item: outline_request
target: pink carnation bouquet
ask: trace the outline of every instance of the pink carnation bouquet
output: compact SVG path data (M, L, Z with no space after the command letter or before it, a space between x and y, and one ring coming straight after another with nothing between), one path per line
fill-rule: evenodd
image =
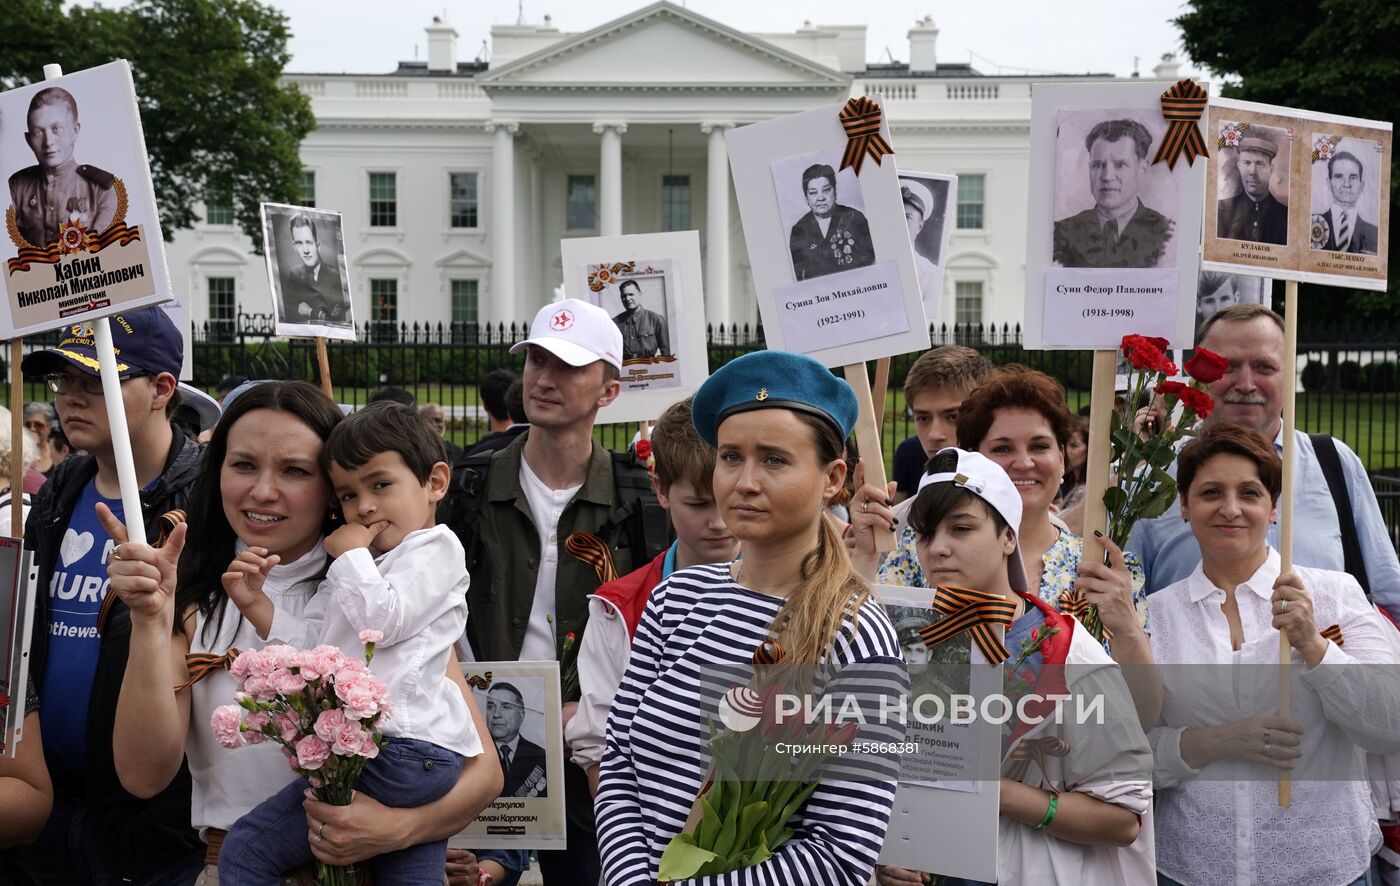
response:
M359 777L368 761L377 757L383 740L380 724L392 714L387 688L367 667L383 634L366 630L359 635L366 648L363 662L329 645L303 651L281 644L241 653L228 670L238 686L234 704L218 707L212 714L211 725L221 745L229 749L271 741L279 744L293 771L308 780L318 800L333 805L348 805ZM357 882L353 869L318 863L317 881L320 886L348 886Z

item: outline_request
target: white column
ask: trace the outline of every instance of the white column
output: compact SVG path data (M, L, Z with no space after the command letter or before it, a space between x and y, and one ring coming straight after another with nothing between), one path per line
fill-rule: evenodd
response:
M594 124L593 131L601 136L600 150L599 203L599 235L606 236L620 235L622 231L621 137L627 130L627 124L618 122L600 122Z
M486 125L486 131L494 134L492 176L492 202L491 225L492 261L490 311L485 320L492 323L528 322L530 318L517 311L514 195L514 138L520 124L512 122L493 122Z
M531 217L530 232L530 241L528 261L534 269L531 284L533 290L530 301L532 305L541 305L548 302L550 298L546 291L546 266L544 242L543 192L542 171L544 155L537 145L531 152L532 160L530 168L529 192Z
M708 137L706 253L705 282L707 323L716 326L729 323L729 283L730 271L729 240L730 218L729 185L729 169L724 132L734 124L728 123L704 122L700 128Z

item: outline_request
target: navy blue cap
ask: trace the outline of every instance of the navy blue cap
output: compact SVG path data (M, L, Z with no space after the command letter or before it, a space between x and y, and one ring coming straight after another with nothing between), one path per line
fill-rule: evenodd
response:
M170 373L178 378L181 372L184 346L181 334L164 310L159 307L148 307L118 314L109 318L119 377L125 378L135 374L149 374ZM29 376L43 375L66 364L95 377L100 373L95 344L93 321L84 321L62 328L62 339L56 347L31 353L24 358L21 365L22 372Z
M816 360L809 357L785 351L763 350L744 355L726 364L706 380L694 397L692 408L693 423L700 437L712 446L717 446L717 428L724 419L735 413L766 408L782 408L811 414L830 422L844 439L849 436L855 424L858 410L856 398L849 385Z

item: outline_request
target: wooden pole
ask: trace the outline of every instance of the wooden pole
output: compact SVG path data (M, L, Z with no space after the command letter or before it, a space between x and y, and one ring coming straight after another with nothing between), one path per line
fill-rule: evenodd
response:
M10 342L10 378L11 430L12 438L11 451L12 465L10 481L11 501L11 535L16 538L23 538L23 482L26 470L23 457L24 427L23 414L24 408L23 379L20 365L23 357L22 338L16 338Z
M328 398L335 401L331 378L328 356L327 342L324 336L316 336L315 341L315 346L321 384L322 389Z
M883 424L887 395L890 370L890 357L877 359L873 392L873 408L876 424L876 429L882 440Z
M865 482L883 490L887 489L887 479L869 379L866 372L866 364L862 362L845 366L843 370L845 378L855 394L858 404L858 412L855 434L861 457L865 465ZM875 548L877 552L887 552L894 549L896 540L893 532L888 530L874 530Z
M1284 328L1285 346L1283 368L1284 393L1282 423L1282 487L1279 516L1280 573L1291 571L1293 564L1293 503L1295 444L1297 337L1297 281L1286 281L1285 293ZM1279 716L1287 720L1291 715L1291 650L1286 633L1279 632L1280 690ZM1291 779L1287 771L1280 770L1279 805L1285 808L1291 806Z
M1083 558L1085 562L1102 562L1105 549L1093 531L1107 531L1107 510L1102 498L1108 486L1111 466L1111 416L1114 406L1115 369L1117 352L1113 350L1096 350L1093 356L1086 481L1083 528Z

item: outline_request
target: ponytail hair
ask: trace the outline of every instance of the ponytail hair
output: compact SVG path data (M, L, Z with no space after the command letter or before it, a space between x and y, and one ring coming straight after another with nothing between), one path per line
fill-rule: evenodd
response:
M845 618L849 615L855 619L860 608L871 594L871 586L855 572L844 545L830 517L824 513L819 523L815 547L804 559L800 568L802 584L786 598L775 618L770 631L783 650L785 661L796 664L818 664L828 652ZM818 461L825 465L842 458L843 442L834 426L822 418L800 412L793 413L812 429Z

